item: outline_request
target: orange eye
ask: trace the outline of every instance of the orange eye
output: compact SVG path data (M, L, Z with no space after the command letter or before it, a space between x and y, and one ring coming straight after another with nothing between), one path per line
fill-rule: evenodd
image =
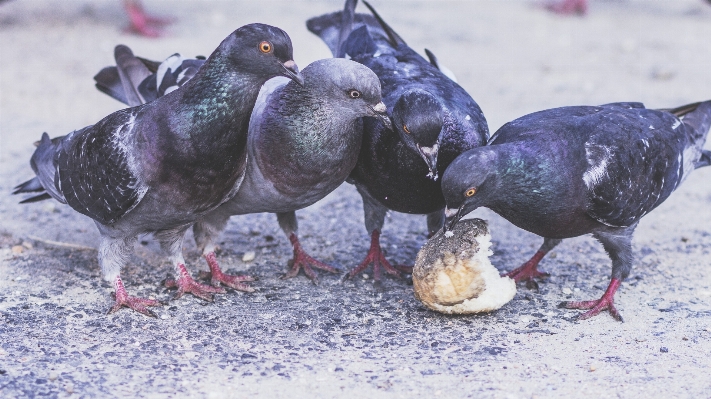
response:
M259 44L259 48L261 52L266 53L270 53L272 50L272 45L271 43L267 41L264 41Z
M473 188L469 188L465 193L465 197L471 197L476 194L477 190L476 188L472 187Z
M403 125L403 129L407 134L411 134L411 133L406 125Z

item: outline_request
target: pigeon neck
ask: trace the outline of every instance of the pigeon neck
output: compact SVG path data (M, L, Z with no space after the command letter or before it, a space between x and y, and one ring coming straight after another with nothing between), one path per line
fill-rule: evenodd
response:
M232 70L222 63L214 60L208 60L196 76L187 83L182 91L181 106L181 116L186 119L190 128L182 132L185 136L194 137L200 136L201 141L208 139L212 136L217 139L241 134L246 135L249 118L261 86L267 80L251 76Z
M552 198L558 198L555 194L557 190L546 176L549 172L558 173L562 171L552 171L547 168L546 161L532 150L521 148L513 143L493 145L489 148L496 148L497 158L495 169L495 189L500 192L491 197L496 199L489 207L499 214L509 216L522 210L527 210L534 206L549 202Z

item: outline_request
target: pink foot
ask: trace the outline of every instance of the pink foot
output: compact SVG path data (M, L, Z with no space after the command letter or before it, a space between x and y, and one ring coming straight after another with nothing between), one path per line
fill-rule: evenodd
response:
M521 266L503 275L511 278L515 280L516 282L533 280L533 278L542 277L546 277L550 274L538 271L537 266L540 261L545 255L545 252L537 251L532 258Z
M312 268L324 270L333 273L337 273L338 269L328 265L313 258L304 251L301 246L297 236L292 233L289 238L289 239L293 246L294 256L291 262L291 268L282 278L292 278L296 276L302 268L308 278L312 280L316 285L318 282L318 276Z
M172 19L158 18L150 16L145 12L139 0L124 0L124 6L131 22L130 30L143 36L150 37L158 37L162 34L158 28L171 23Z
M562 302L560 307L571 309L576 309L589 310L577 317L578 320L585 320L597 315L606 309L617 321L623 321L622 317L615 307L614 304L614 295L619 286L621 281L613 278L610 283L606 291L600 299L588 301L578 301Z
M564 14L568 15L572 14L585 15L587 11L587 0L564 0L557 2L553 2L544 4L544 7L549 10L559 14Z
M239 291L248 292L255 292L253 288L241 282L246 282L255 281L254 277L239 275L231 275L223 273L218 263L214 252L211 252L204 256L210 268L210 272L200 271L199 278L210 280L212 286L218 287L222 284Z
M400 276L399 271L389 263L383 255L379 240L380 233L378 230L374 230L371 236L371 247L364 261L348 273L347 278L351 278L365 270L368 265L373 263L374 281L380 281L382 274L382 270L384 269L386 273L396 276ZM404 265L399 267L407 269Z
M178 264L179 276L177 280L169 279L164 282L165 286L169 288L178 288L175 299L182 297L185 293L189 293L199 298L212 302L214 298L213 294L224 293L224 289L198 283L190 276L183 264Z
M112 295L115 301L115 303L108 312L108 314L114 313L124 306L150 317L157 317L156 314L147 308L151 306L161 306L161 303L156 300L147 299L129 296L119 276L117 276L114 282L115 291Z

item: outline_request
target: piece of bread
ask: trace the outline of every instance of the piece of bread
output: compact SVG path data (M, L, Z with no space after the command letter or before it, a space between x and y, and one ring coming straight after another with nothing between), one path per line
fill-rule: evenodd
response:
M445 233L441 230L426 243L418 254L412 275L415 293L415 297L432 310L448 314L467 314L493 311L500 308L514 297L516 290L516 283L508 277L500 277L499 272L489 261L491 241L486 222L480 219L468 219L458 222L453 230Z

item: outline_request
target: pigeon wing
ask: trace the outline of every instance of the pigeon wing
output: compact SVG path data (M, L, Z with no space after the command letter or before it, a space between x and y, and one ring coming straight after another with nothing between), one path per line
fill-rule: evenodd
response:
M133 157L125 143L133 128L137 109L127 109L113 114L91 127L71 133L64 138L58 147L55 156L55 185L72 208L103 224L112 224L135 207L146 193L147 187L143 185L135 170L136 166Z
M582 177L587 188L588 209L587 213L596 220L607 225L618 227L626 227L632 225L666 199L683 179L683 157L685 141L683 132L677 131L686 127L677 118L669 113L640 109L633 112L625 111L639 107L616 104L590 118L594 132L585 144L587 168Z

